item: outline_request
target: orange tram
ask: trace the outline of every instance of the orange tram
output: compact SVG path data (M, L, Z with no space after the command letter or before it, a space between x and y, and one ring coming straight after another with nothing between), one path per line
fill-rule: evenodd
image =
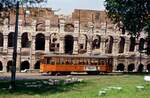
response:
M41 59L40 68L40 72L43 73L52 73L50 74L55 75L59 73L65 75L70 74L72 72L87 72L89 74L99 74L101 72L103 73L112 72L113 59L112 57L104 56L85 56L69 55L44 55Z

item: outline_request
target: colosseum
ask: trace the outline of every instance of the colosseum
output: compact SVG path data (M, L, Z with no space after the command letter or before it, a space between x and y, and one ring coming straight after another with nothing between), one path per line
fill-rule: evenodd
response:
M52 9L48 8L44 8L40 9L31 8L26 10L24 9L20 9L19 14L19 30L17 46L17 72L22 72L20 71L25 69L34 70L38 70L40 65L40 54L50 54L48 53L56 54L60 54L83 55L107 55L113 57L113 72L119 71L128 72L146 72L150 71L150 61L149 57L144 53L139 53L139 50L144 50L147 46L147 41L146 39L147 35L143 31L138 38L133 37L127 32L123 29L119 29L118 25L112 23L108 18L105 12L106 11L87 10L81 9L75 9L72 15L64 16L66 15L56 15ZM9 72L12 64L13 42L13 36L15 28L15 11L11 10L13 11L7 12L1 12L0 15L1 16L0 23L0 72Z

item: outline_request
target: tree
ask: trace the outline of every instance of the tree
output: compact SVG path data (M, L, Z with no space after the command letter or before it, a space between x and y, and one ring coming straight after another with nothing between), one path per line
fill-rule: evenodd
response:
M135 37L138 38L138 35L139 37L141 31L145 30L148 34L148 37L150 37L150 0L105 0L105 5L108 15L114 23L120 24L119 23L121 22L123 24L123 28L128 31L130 35Z

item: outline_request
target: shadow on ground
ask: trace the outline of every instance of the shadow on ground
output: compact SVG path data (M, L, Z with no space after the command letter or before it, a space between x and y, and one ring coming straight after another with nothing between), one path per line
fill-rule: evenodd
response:
M47 83L42 82L44 81L48 81L46 80L18 80L20 81L16 81L16 89L14 90L10 90L9 88L10 82L6 81L0 81L0 95L5 94L5 95L7 94L20 95L24 94L31 95L39 94L42 95L53 94L57 93L66 92L73 90L80 90L80 88L87 85L87 83L86 82L78 83L74 83L64 84L64 83L62 80L59 84L51 85Z

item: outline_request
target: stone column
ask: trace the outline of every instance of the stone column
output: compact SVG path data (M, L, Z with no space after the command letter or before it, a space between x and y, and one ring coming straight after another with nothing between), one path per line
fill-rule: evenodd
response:
M8 46L8 35L4 35L4 39L3 46L3 51L6 52L7 52Z
M35 36L32 36L32 42L31 40L32 44L31 42L31 49L32 47L31 52L33 54L35 54Z
M118 45L119 39L118 37L115 37L113 43L113 47L112 51L113 55L117 55L118 53L118 49L119 49Z
M62 32L63 34L64 30L65 22L64 20L60 20L60 32Z
M49 36L45 36L45 53L48 53L49 51Z
M78 41L77 43L78 40L77 39L79 38L75 37L74 39L73 50L73 54L78 54Z
M102 38L101 36L101 41L100 52L101 54L105 54L105 40L106 40L104 36Z
M64 53L64 38L62 37L61 36L60 40L59 53L62 53L60 54Z
M38 21L34 20L33 19L32 26L33 32L37 31L36 30L36 22Z
M124 52L125 54L129 52L130 41L129 38L126 38L125 41L125 45Z
M20 53L21 51L21 36L18 36L17 43L17 53Z
M46 20L45 23L45 29L46 31L50 31L50 20Z
M138 52L139 48L139 40L136 40L136 43L134 51L136 53L140 53Z
M16 71L19 72L20 72L21 59L21 57L20 53L18 54L17 54L16 67Z
M143 72L146 72L147 68L147 66L145 64L143 67Z
M79 26L79 21L74 21L74 33L79 33L80 32L79 29L80 29Z
M111 72L115 72L117 69L117 58L114 58L113 63L113 71Z
M5 56L2 62L3 66L3 72L7 72L7 60Z
M91 50L92 46L91 48L91 42L88 38L87 43L87 54L91 54L92 52L92 48Z

